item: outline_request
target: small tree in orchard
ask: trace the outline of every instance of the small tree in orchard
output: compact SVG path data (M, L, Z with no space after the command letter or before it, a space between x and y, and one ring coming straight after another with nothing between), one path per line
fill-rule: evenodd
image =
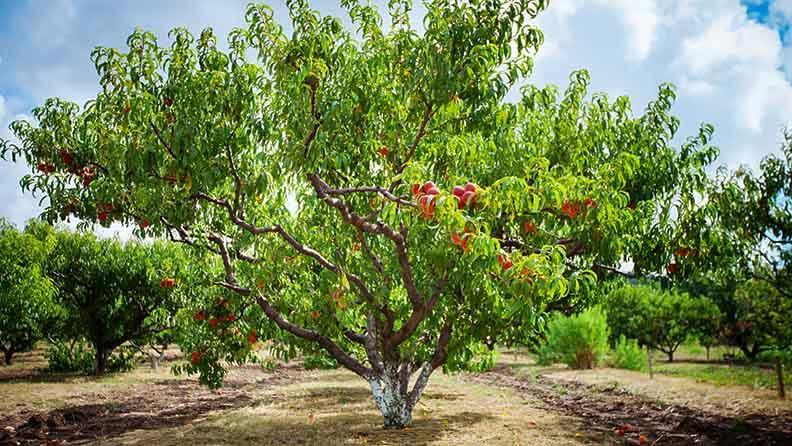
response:
M569 308L589 296L599 276L615 272L624 258L635 258L644 270L665 267L671 197L690 192L717 151L708 145L709 127L678 150L671 146L678 123L669 113L675 91L665 84L644 115L634 118L627 98L588 97L588 73L574 72L568 89L524 87L518 103L505 103L504 96L527 73L543 35L530 22L547 4L545 0L501 1L427 1L422 32L410 29L410 2L390 1L388 27L374 8L342 0L356 30L345 30L338 18L320 16L303 1L288 1L293 32L287 36L266 5L251 5L246 12L247 28L231 31L225 53L208 28L196 38L183 28L172 31L170 46L161 46L152 34L139 30L130 35L128 52L99 47L92 53L103 90L85 108L54 98L33 111L38 123L16 122L11 126L20 143L3 142L5 156L23 157L35 170L21 181L23 188L47 194L51 204L44 215L52 220L72 215L103 226L115 222L138 225L140 234L165 236L217 255L223 266L213 283L229 292L193 315L202 331L186 370L202 374L203 381L218 386L224 374L218 360L261 339L273 339L290 349L321 350L368 382L387 427L404 428L433 371L462 369L499 340L513 341L541 326L547 308L560 301Z
M732 171L722 167L704 190L701 199L685 213L679 225L687 233L690 244L680 252L684 255L679 258L679 282L697 293L710 295L724 314L724 335L727 342L740 348L747 358L752 359L759 353L775 344L783 349L787 342L789 322L792 318L792 277L789 267L792 256L792 212L789 205L792 194L792 133L787 129L783 135L784 142L779 153L768 156L761 162L757 172L743 166Z
M782 349L790 345L792 338L792 299L779 292L777 288L768 281L759 279L747 280L737 288L734 296L737 312L736 323L729 327L726 336L729 341L741 349L747 358L754 360L760 352L774 348Z
M95 356L94 373L98 375L105 373L112 352L128 341L141 342L174 325L174 318L191 286L183 281L186 276L184 255L178 247L160 243L144 244L130 241L122 245L118 240L98 239L93 234L82 234L63 231L57 234L58 241L50 265L49 274L57 283L59 300L67 312L61 337L84 338L93 346Z
M43 270L42 265L52 250L53 242L51 238L40 240L26 232L21 232L4 220L0 219L0 316L0 350L4 355L5 364L11 364L14 354L31 350L37 342L45 337L48 324L58 313L58 309L53 299L55 288Z
M694 297L676 290L662 290L656 287L645 285L626 285L611 292L607 299L606 311L612 336L617 339L621 336L638 340L639 343L664 352L668 357L669 362L673 362L673 356L677 349L688 339L699 336L709 328L708 324L721 317L718 308L710 299Z

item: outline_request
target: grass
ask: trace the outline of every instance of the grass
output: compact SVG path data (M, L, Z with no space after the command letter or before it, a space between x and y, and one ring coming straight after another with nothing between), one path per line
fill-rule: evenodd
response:
M698 382L704 382L722 386L738 385L747 386L753 389L777 389L776 375L774 370L753 366L708 364L676 362L661 364L654 368L657 373L694 379ZM789 370L784 370L784 383L791 383Z
M347 371L310 371L307 379L281 387L274 388L259 397L258 405L216 413L199 423L166 431L133 432L106 444L133 445L156 441L159 446L179 445L187 441L194 445L225 444L302 445L319 444L331 446L361 444L384 445L518 445L551 444L557 445L612 444L606 435L587 433L581 421L533 408L512 392L488 386L464 383L454 377L438 374L434 376L421 402L414 411L412 426L399 432L381 429L381 418L370 399L370 391L364 382Z
M260 367L238 367L230 371L229 386L214 393L198 386L193 378L170 376L168 363L156 371L142 365L132 372L115 374L102 378L64 376L59 379L54 375L45 379L35 376L4 381L0 388L0 419L9 415L8 424L18 425L33 413L54 410L84 410L98 404L109 413L98 414L99 424L106 427L102 445L142 445L156 442L158 446L227 444L296 445L353 445L364 444L387 445L522 445L549 444L565 446L616 444L609 434L590 430L584 421L541 409L540 403L510 390L481 384L472 384L459 377L435 373L413 415L413 423L408 429L397 431L381 429L382 419L372 400L368 385L350 372L342 370L302 370L289 367L268 371ZM279 382L270 378L286 372L290 378ZM27 367L41 368L31 355ZM142 427L130 422L139 419L149 420ZM182 420L169 420L184 415L187 410L188 416ZM238 405L223 404L238 401L238 397L244 397Z

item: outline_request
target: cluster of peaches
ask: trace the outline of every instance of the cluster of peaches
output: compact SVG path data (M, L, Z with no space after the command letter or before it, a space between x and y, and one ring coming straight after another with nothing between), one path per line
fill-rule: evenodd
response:
M427 181L422 185L418 183L413 184L412 189L413 196L418 200L423 215L430 219L434 214L436 204L435 201L440 192L433 181ZM463 209L468 205L475 205L476 195L478 188L475 184L469 182L462 186L456 185L452 190L452 195L457 201L459 210Z
M575 202L567 200L564 201L561 208L561 212L567 216L571 219L575 219L576 217L589 209L592 209L597 207L596 201L588 197L581 202Z
M194 314L193 319L200 322L206 321L209 327L213 329L219 329L217 334L222 335L227 333L231 333L236 336L240 334L240 330L237 328L229 329L227 328L239 318L229 310L229 301L225 299L220 299L214 306L214 311L215 315L210 314L207 310L200 310ZM247 341L252 345L258 343L258 336L255 329L251 329L247 336ZM192 351L191 362L196 365L201 362L203 356L201 351Z
M72 154L68 151L64 149L60 149L58 154L62 161L66 166L68 172L81 178L84 187L88 187L95 178L95 173L93 169L87 166L80 166L75 163ZM42 161L37 164L37 169L42 172L48 174L53 173L57 170L55 165L49 162Z

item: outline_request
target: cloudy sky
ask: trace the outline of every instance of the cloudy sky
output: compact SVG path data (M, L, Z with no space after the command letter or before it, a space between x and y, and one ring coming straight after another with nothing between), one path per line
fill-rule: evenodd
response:
M787 33L792 19L792 0L551 0L550 7L537 21L545 33L545 43L538 56L535 71L528 83L565 85L570 71L580 68L590 69L593 90L632 97L634 110L641 111L656 92L658 83L671 82L678 86L679 98L674 110L682 121L681 137L693 134L700 123L709 122L716 126L715 142L721 149L721 163L756 165L763 156L778 149L780 128L792 118L792 33ZM88 54L95 45L123 47L127 35L136 25L151 30L165 42L169 28L183 25L196 32L210 25L221 35L242 24L246 0L5 0L0 3L0 136L8 137L8 122L29 113L32 107L53 95L83 103L97 91L97 79ZM19 225L39 213L36 198L21 195L17 181L29 168L0 161L0 215ZM342 14L333 0L312 1L324 13ZM287 15L283 0L269 0L284 25Z

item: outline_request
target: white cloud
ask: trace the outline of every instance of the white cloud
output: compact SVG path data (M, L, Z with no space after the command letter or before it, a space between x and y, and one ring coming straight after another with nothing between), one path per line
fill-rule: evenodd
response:
M540 50L531 82L566 85L568 72L580 68L588 68L592 75L592 90L606 92L611 96L628 95L633 99L633 108L639 113L655 95L658 83L671 82L679 86L679 96L673 112L682 120L680 140L694 133L701 122L710 122L716 127L714 143L722 149L721 161L729 164L746 163L755 166L764 155L777 149L779 127L792 118L792 88L783 71L785 54L790 51L783 47L777 30L748 18L746 7L737 0L576 0L568 2L560 13L552 10L563 2L551 3L550 8L538 21L550 51ZM791 5L792 0L783 0Z

